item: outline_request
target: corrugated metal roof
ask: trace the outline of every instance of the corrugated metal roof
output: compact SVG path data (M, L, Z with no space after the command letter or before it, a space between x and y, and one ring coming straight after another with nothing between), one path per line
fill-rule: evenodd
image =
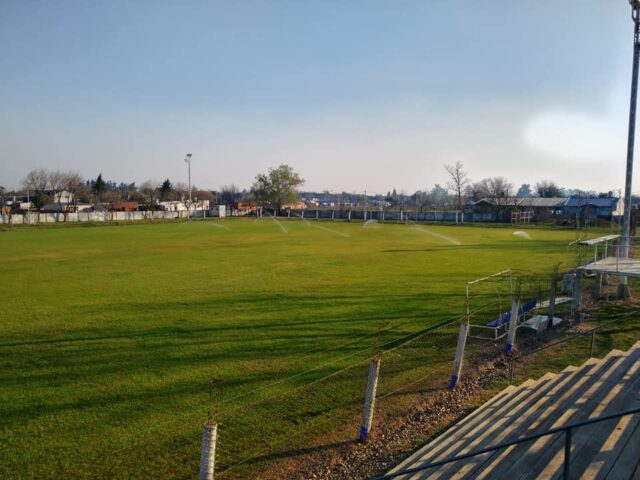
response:
M519 205L524 207L541 208L555 208L563 206L567 200L567 198L561 197L541 198L535 197L530 198L522 198Z
M598 208L615 208L619 199L614 197L602 198L597 198L593 197L589 198L571 197L567 200L566 205L568 207L577 207L592 206Z

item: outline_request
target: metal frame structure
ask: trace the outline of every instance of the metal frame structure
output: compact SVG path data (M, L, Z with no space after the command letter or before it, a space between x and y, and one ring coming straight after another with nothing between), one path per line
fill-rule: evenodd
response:
M525 211L511 211L511 224L521 224L530 223L530 222L534 215L534 210L529 210Z

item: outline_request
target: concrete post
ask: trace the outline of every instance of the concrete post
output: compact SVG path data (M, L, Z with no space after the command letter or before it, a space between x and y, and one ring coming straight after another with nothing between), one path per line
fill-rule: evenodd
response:
M460 379L463 361L465 347L469 329L469 322L463 321L460 326L459 333L454 362L453 370L449 387L450 389L454 389Z
M288 210L287 218L291 219L290 218L291 214L291 209Z
M553 329L553 320L555 313L555 306L557 291L557 280L554 274L552 278L551 284L549 304L548 311L548 318L547 329Z
M504 350L508 353L512 351L515 341L519 314L520 304L519 300L514 298L512 301L511 316L508 332L507 338L507 342Z
M579 272L574 273L573 290L573 309L573 318L574 322L578 323L582 321L581 315L582 299L582 295L580 281L581 276Z
M304 210L301 210L301 218L304 219Z
M316 210L316 220L320 219L319 218L319 212L320 211Z
M370 366L363 415L359 437L359 442L365 442L371 430L374 412L377 387L379 377L381 360L378 354L372 360Z
M348 221L351 221L351 210L349 210L348 215Z
M213 423L207 423L204 428L203 432L201 452L201 460L200 465L199 480L214 480L215 459L215 455L217 436L217 424Z
M601 293L602 279L603 275L601 274L596 274L594 279L595 281L593 293L593 298L596 302L600 299Z
M382 222L384 222L385 218L385 214L383 210L382 212Z
M363 213L363 221L366 222L367 220L367 213L366 209Z

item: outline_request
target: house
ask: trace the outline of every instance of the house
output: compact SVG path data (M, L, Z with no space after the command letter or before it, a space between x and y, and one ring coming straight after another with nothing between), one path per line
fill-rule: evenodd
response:
M573 217L579 212L581 216L610 218L622 215L624 209L622 200L612 197L606 198L584 197L571 197L567 198L563 197L541 198L536 197L524 198L508 197L510 198L485 198L469 204L472 213L492 213L495 219L506 219L506 212L518 211L522 212L529 211L533 212L534 218L538 220L554 216Z
M578 197L569 197L563 206L563 215L568 216L574 216L578 213L582 216L600 217L604 218L619 217L623 215L624 211L624 200L614 197L597 198L591 197L584 198Z
M73 203L74 199L74 194L66 190L63 190L59 192L51 192L52 196L53 203L58 204L69 204Z
M305 202L301 201L296 203L284 204L282 207L283 210L298 210L305 209L307 208L307 204Z
M226 217L226 206L224 205L211 205L209 209L209 216L222 218Z
M114 211L129 212L136 211L140 208L138 202L132 201L121 201L116 203L112 206L112 210Z
M180 212L188 210L192 212L196 211L209 210L209 200L198 201L194 199L189 209L188 207L187 209L188 201L171 201L159 202L159 206L161 210L168 211L176 211Z
M234 203L233 210L233 215L241 216L250 214L256 211L258 205L254 202L238 201Z

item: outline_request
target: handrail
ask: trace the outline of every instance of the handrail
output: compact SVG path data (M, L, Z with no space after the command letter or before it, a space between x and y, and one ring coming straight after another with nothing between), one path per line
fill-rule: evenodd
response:
M407 469L400 472L390 473L375 478L374 480L384 480L419 472L429 469L494 451L557 433L566 432L565 437L564 480L568 480L570 472L570 451L572 434L572 429L576 429L584 426L638 413L640 413L640 407L600 417L585 420L550 429L546 431L530 435L495 445L466 454L452 457L443 460L418 467Z
M525 352L517 356L513 356L509 361L510 365L509 380L509 384L512 384L513 380L515 362L520 359L540 352L563 343L565 343L576 338L582 337L591 334L590 354L590 358L593 354L595 338L595 333L600 330L608 326L616 323L622 320L639 314L640 312L636 311L632 311L614 319L600 324L590 329L551 343L542 346L528 352Z

